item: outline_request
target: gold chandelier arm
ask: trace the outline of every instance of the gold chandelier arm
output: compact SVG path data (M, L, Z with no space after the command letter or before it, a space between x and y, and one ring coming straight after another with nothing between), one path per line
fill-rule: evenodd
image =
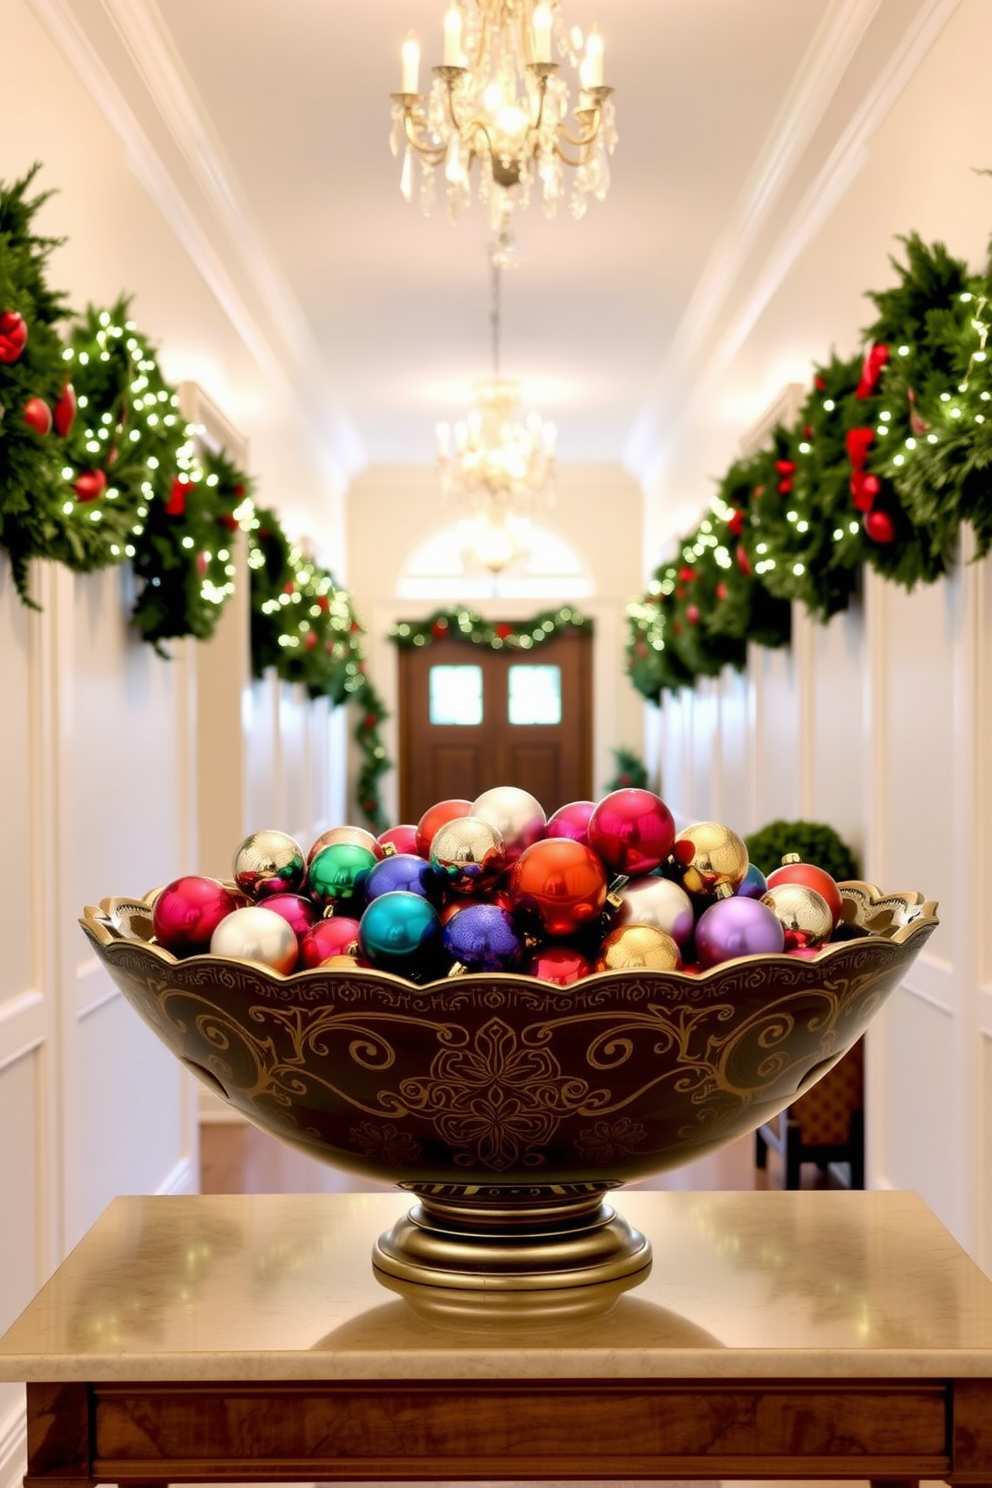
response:
M443 161L446 151L445 147L432 145L425 139L417 135L418 127L423 128L425 123L423 117L418 121L413 108L406 100L419 95L393 95L403 104L403 114L404 136L408 144L435 167Z

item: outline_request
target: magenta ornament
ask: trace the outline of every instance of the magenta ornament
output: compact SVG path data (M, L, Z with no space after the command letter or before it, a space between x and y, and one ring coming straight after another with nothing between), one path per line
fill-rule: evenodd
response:
M334 956L357 953L359 930L359 920L348 915L335 916L317 921L306 934L300 946L300 963L303 968L315 968Z
M612 872L632 877L649 873L659 866L671 853L676 834L674 819L668 807L655 793L639 788L623 788L607 795L598 803L588 822L588 844Z
M716 902L704 911L696 925L695 940L698 959L701 966L708 968L740 956L779 954L784 951L785 937L781 922L766 904L746 897L730 897Z
M300 943L312 926L320 920L321 910L306 897L295 893L282 893L267 897L264 902L264 906L284 918L291 927Z
M207 953L213 932L222 919L236 910L241 902L219 880L197 875L188 875L175 880L165 887L155 900L152 917L154 934L160 944L177 956Z
M546 836L550 838L566 837L587 845L587 832L589 820L596 807L596 802L580 800L571 802L561 807L548 819Z

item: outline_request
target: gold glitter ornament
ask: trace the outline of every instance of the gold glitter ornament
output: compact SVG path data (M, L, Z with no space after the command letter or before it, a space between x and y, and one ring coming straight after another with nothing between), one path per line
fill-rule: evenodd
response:
M682 965L680 949L673 937L654 925L626 924L611 931L604 940L595 963L595 971L612 971L630 969L661 971L678 970Z
M783 926L786 950L815 948L828 939L834 927L834 917L830 906L822 894L806 885L798 883L779 883L767 891L760 901L771 909Z
M692 895L722 898L733 895L743 881L749 866L748 850L740 836L725 826L714 822L700 822L682 830L676 837L672 852L684 890Z

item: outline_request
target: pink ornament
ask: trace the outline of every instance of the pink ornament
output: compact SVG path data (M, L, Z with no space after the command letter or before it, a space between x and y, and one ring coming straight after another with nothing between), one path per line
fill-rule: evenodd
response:
M358 943L359 921L346 915L318 920L305 935L300 945L300 963L303 968L317 967L333 956L351 954Z
M166 949L179 956L207 953L215 927L237 908L239 902L218 880L190 874L175 880L164 888L155 900L152 918L155 937Z
M309 930L320 920L321 910L303 895L292 893L278 893L265 898L265 907L278 914L287 921L296 935L300 943Z
M671 853L676 834L674 819L666 804L653 792L639 788L625 788L610 793L599 802L590 818L588 826L588 843L612 872L633 876L647 874L660 865Z
M376 839L381 848L387 850L391 847L396 853L418 854L417 837L417 826L410 824L399 824L384 830ZM379 852L379 856L384 856L383 852Z
M596 806L596 802L580 800L569 803L558 809L548 820L546 834L548 838L566 837L587 845L587 830L589 821Z
M781 954L784 950L785 937L782 925L770 908L758 900L736 896L719 900L704 911L696 925L695 940L700 965L707 968L738 957L753 955Z
M695 919L692 903L687 893L677 884L668 879L651 874L630 879L619 891L621 907L616 921L618 925L637 924L653 926L664 931L672 937L681 949L686 945L693 933Z

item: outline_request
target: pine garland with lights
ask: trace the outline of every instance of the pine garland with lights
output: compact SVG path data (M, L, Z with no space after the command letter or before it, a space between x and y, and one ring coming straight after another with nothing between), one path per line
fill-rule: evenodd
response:
M234 591L235 567L231 550L237 528L249 521L253 510L249 480L223 452L198 450L190 427L182 425L182 442L175 447L172 467L159 467L165 476L149 498L144 530L134 540L134 572L145 581L132 610L132 621L159 653L167 656L163 642L188 636L204 641L212 638L224 606Z
M532 650L561 634L570 631L592 634L593 620L584 617L570 605L540 613L520 626L504 622L494 623L487 621L475 611L463 608L436 611L425 621L399 621L390 628L390 636L400 647L421 647L431 645L435 640L450 639L486 647L492 650Z
M66 379L57 324L69 315L64 296L47 288L48 259L61 240L36 235L32 219L52 193L28 197L40 165L35 165L24 178L9 185L0 182L0 542L8 551L15 588L23 602L35 607L28 593L30 559L48 556L52 538L59 526L62 478L61 437L52 430L52 410L61 398Z
M681 558L659 567L646 594L628 606L628 670L636 688L653 701L731 663L738 666L740 652L714 643L717 638L780 645L789 638L783 607L797 601L822 622L846 607L855 593L865 564L908 589L938 580L951 563L962 522L973 525L978 557L992 549L992 388L987 343L992 321L992 259L984 277L973 276L939 244L927 245L915 233L903 239L905 263L893 260L897 283L869 296L877 311L863 352L845 361L836 356L815 370L812 387L793 427L778 426L755 456L734 463L722 481L711 515L681 546Z

